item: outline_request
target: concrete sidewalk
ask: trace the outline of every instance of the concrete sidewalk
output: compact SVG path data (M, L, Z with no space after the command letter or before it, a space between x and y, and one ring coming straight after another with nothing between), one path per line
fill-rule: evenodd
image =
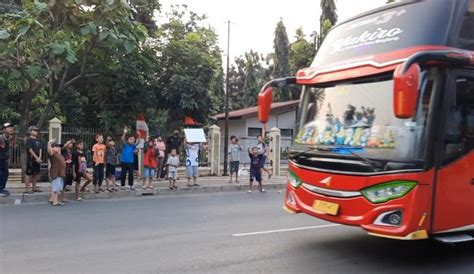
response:
M114 192L107 191L98 193L88 192L82 194L83 200L96 199L110 199L133 198L138 198L143 196L164 195L173 195L195 193L232 192L233 191L247 191L248 187L248 176L241 177L239 185L234 182L231 185L228 181L228 177L218 176L208 176L204 177L199 177L197 182L201 186L191 187L186 186L188 181L185 177L181 177L177 182L178 189L172 190L168 188L169 183L165 180L159 181L154 181L154 190L142 190L140 187L133 191L128 189L126 190L121 190L120 187L115 187L120 191ZM9 197L0 197L0 204L44 203L48 203L51 186L49 182L38 183L39 188L44 192L29 194L24 193L24 187L20 184L7 184L7 188L11 194ZM285 188L286 184L286 176L275 176L270 179L265 179L263 182L264 188L268 190L281 190ZM74 189L66 194L66 201L75 201L75 194ZM142 181L135 178L135 186L141 185ZM93 190L92 183L88 188ZM102 186L105 190L105 181ZM254 182L254 186L259 185Z

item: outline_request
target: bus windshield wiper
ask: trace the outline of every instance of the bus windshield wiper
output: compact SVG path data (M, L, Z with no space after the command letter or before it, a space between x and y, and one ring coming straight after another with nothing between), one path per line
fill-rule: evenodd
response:
M316 150L320 151L324 151L331 152L331 149L327 147L313 146L308 149L301 151L292 156L292 157L296 158L303 155L307 154L309 152Z
M380 163L367 158L362 156L354 151L355 150L361 150L364 148L362 147L332 147L334 148L329 148L329 151L337 153L346 154L345 152L347 152L363 162L371 166L374 170L374 172L377 168L381 168Z
M340 147L318 146L313 146L315 147L310 147L310 148L303 151L299 152L292 156L294 158L307 154L309 152L316 150L320 151L331 152L339 154L351 154L362 162L368 164L374 171L377 169L382 167L379 162L374 161L362 156L354 151L355 150L359 150L364 148L362 147Z

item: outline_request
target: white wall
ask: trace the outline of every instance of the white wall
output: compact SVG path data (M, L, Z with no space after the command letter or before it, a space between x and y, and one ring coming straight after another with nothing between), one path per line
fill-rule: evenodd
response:
M247 136L248 128L263 128L263 126L256 115L245 119L235 120L229 120L229 136L233 135L238 137L242 146L243 146L245 150L250 147L257 144L256 137L251 137ZM296 122L296 110L284 110L286 111L272 112L267 127L268 132L272 127L277 127L281 129L293 129L293 134L297 134L294 130ZM223 163L224 155L224 120L219 120L217 124L221 130L221 160ZM282 149L286 149L292 144L292 138L286 137L282 137ZM244 164L248 164L249 158L244 150L241 156L240 161Z
M247 136L247 131L246 127L245 120L241 119L239 120L229 120L229 137L233 135L238 137L239 138L246 136ZM225 133L225 121L223 120L219 120L217 124L220 128L221 136L224 137Z
M267 131L274 127L282 129L294 129L296 122L296 110L290 110L292 111L287 110L287 112L272 113L269 120L267 124ZM246 129L245 134L247 134L247 128L254 127L258 128L262 128L263 126L256 116L252 117L246 118L246 126L245 124Z

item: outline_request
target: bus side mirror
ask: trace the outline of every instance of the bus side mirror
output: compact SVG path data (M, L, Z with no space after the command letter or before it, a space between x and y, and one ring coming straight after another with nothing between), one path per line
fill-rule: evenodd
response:
M402 119L406 119L410 118L415 114L417 101L419 96L419 90L420 68L418 64L414 63L403 73L403 64L399 65L396 69L393 76L394 84L394 115L398 118Z
M260 122L264 124L268 122L271 108L272 100L272 94L273 92L271 87L266 87L263 91L259 93L258 98L258 118Z

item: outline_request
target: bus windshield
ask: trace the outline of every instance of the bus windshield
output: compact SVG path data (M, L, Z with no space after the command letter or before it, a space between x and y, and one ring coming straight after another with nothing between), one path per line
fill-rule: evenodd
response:
M295 140L296 145L315 146L346 154L354 152L365 157L397 160L423 160L425 151L427 120L431 98L431 92L433 81L428 80L427 74L423 73L422 89L416 115L409 119L399 119L394 116L393 109L393 81L389 79L371 82L357 83L351 83L322 88L308 86L304 87L300 108L298 133Z

